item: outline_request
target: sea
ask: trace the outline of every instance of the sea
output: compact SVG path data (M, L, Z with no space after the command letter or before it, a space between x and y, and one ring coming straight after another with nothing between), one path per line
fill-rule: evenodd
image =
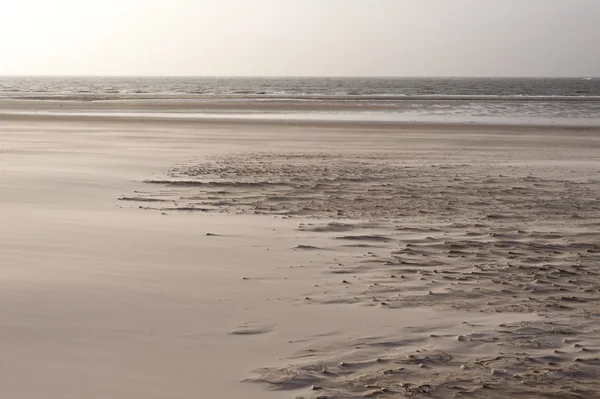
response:
M165 101L176 100L246 102L309 102L317 104L331 102L353 104L352 110L296 112L288 110L232 113L230 108L221 112L213 107L209 111L197 110L182 112L160 112L165 117L203 118L204 117L295 118L422 122L464 122L600 125L600 77L573 78L372 78L300 77L296 78L246 77L14 77L0 77L0 101L23 101L32 100L54 102L99 102L149 100ZM385 105L381 110L374 109L378 104ZM363 112L360 105L369 105ZM149 115L140 111L140 117Z

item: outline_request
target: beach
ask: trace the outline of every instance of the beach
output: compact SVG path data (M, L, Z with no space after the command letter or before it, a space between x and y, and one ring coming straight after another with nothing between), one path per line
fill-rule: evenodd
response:
M116 114L131 107L118 102L105 106L78 102L44 113L36 102L5 100L0 117L0 296L1 393L9 398L250 398L461 397L600 398L599 264L600 260L600 128L592 126L352 121L303 118L186 118ZM173 104L155 101L151 111L173 113ZM221 104L215 108L241 111L239 105ZM276 103L274 112L298 107ZM262 104L252 111L264 112L268 105ZM336 111L350 105L330 105Z

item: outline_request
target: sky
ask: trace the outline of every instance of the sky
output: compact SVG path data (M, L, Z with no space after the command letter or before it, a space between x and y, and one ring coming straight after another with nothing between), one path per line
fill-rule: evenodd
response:
M0 0L0 75L111 75L242 76L600 76L600 0Z

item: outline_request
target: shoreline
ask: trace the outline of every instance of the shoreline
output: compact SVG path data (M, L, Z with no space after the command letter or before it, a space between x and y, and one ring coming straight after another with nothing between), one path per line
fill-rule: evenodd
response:
M588 95L456 95L449 94L445 95L440 94L424 95L318 95L320 94L288 95L250 94L244 95L183 94L179 93L140 93L136 94L128 93L104 93L100 94L80 93L45 95L41 93L35 93L12 95L7 94L0 95L0 100L16 102L41 101L50 102L54 101L75 102L79 101L86 102L132 102L141 101L150 103L158 101L173 102L234 102L238 103L253 102L279 103L286 102L295 102L302 103L311 102L318 103L337 102L342 103L347 102L351 103L364 102L401 102L474 101L485 101L494 102L498 101L521 102L600 102L600 96Z
M472 101L435 100L431 101L390 100L382 101L342 101L333 99L326 101L276 101L259 99L241 100L219 98L215 99L163 100L85 101L0 100L0 119L30 118L72 118L94 120L104 118L128 120L143 119L155 122L167 120L179 123L183 120L199 123L230 123L234 124L259 122L265 124L295 124L317 127L321 124L335 125L356 124L367 127L371 125L412 128L422 124L438 126L450 125L503 126L513 127L522 126L558 128L570 127L593 128L600 127L600 101L570 102L504 102L480 100Z
M257 118L246 118L242 115L233 117L226 115L215 117L191 117L153 116L151 112L143 116L114 115L110 113L94 115L94 113L85 113L79 114L66 112L61 114L25 112L21 113L5 113L0 110L0 121L65 122L124 123L147 124L174 124L181 125L232 126L248 125L263 126L281 126L349 128L366 129L374 128L381 129L394 129L429 130L433 129L469 131L490 130L518 131L523 130L527 131L543 129L547 131L555 131L570 130L595 132L600 131L600 122L587 124L575 123L557 123L547 124L504 122L470 122L450 121L446 122L426 121L388 121L366 120L345 120L309 119L294 119L293 114L289 114L289 118L273 119L261 119L259 114Z

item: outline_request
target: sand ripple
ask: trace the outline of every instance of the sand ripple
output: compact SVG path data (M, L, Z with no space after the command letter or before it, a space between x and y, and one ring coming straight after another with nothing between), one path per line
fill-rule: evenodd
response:
M300 244L294 249L318 258L321 270L305 297L295 299L295 305L314 306L343 303L365 306L394 315L394 308L434 306L442 312L452 309L464 312L465 318L441 329L406 330L402 337L361 338L290 358L287 367L259 369L251 380L278 389L300 390L297 397L324 398L384 397L589 398L600 397L600 330L598 326L600 291L600 182L587 172L534 162L510 162L505 153L467 164L457 161L429 163L403 160L402 153L297 153L254 153L221 157L171 170L164 179L148 180L148 191L121 199L135 202L136 195L144 209L264 214L308 219L299 224L298 231L313 236L317 245ZM485 324L472 321L481 314L487 317Z

